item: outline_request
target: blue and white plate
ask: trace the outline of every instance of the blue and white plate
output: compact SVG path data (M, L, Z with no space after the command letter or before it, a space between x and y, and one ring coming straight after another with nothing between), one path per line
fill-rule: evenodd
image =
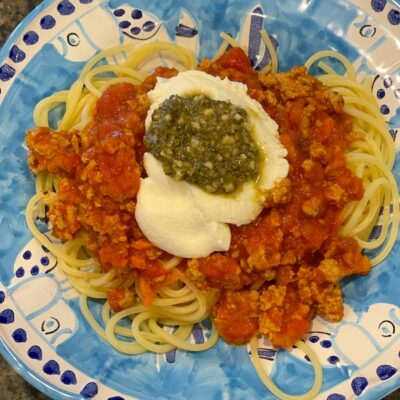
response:
M125 356L116 352L95 335L80 314L77 294L56 267L57 261L48 251L33 240L25 225L24 212L28 200L34 192L34 180L27 166L24 132L33 125L32 110L39 100L55 91L69 87L86 61L101 49L127 42L137 44L160 39L178 43L194 51L198 57L213 56L220 43L219 32L224 31L235 37L247 50L255 68L260 69L268 63L269 56L260 39L260 28L267 27L277 48L281 71L304 62L315 51L336 48L351 60L360 76L371 75L374 79L373 90L397 147L400 125L400 14L398 5L388 0L261 0L257 2L241 0L108 0L46 0L11 35L0 55L0 352L24 378L53 399L200 399L274 399L260 381L251 363L247 346L232 347L221 341L211 350L196 354L179 351L158 355ZM338 400L359 398L376 400L400 386L400 258L400 245L398 241L389 258L368 276L349 279L343 283L346 307L345 319L338 325L317 319L306 340L319 355L324 371L324 383L319 399ZM276 352L260 341L260 354L266 367L283 390L293 394L304 393L311 385L314 376L309 361L296 350ZM196 326L192 340L203 341L203 327ZM173 61L159 56L153 64L164 64ZM399 179L400 167L397 162L394 175ZM96 311L100 305L93 303Z

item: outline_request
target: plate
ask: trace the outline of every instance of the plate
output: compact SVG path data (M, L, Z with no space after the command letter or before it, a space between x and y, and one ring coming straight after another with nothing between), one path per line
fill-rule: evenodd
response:
M399 6L387 0L340 0L333 2L310 0L267 0L258 2L238 0L169 1L149 0L74 0L52 1L47 0L28 16L10 37L0 53L0 313L0 352L24 378L54 400L87 398L115 400L127 399L269 399L274 398L261 383L251 363L247 346L232 347L220 340L213 349L197 354L176 351L165 354L147 354L132 357L119 354L95 336L81 315L77 302L77 295L56 267L57 260L43 247L33 240L25 225L24 210L28 200L34 192L34 180L27 166L24 132L33 125L32 110L39 100L55 91L69 87L88 58L102 49L125 42L140 43L160 39L175 42L196 52L199 60L205 56L212 57L220 44L219 31L234 35L247 50L255 68L260 70L269 60L258 31L264 26L273 37L282 71L302 63L314 52L325 49L337 49L352 61L359 76L373 76L372 89L398 149L400 120ZM329 400L352 399L361 395L363 399L377 399L400 387L400 298L398 288L400 284L400 245L398 241L390 256L367 276L344 280L343 285L346 308L345 317L339 325L316 319L311 333L305 338L317 353L324 368L324 385L318 398ZM265 366L282 389L292 394L304 393L311 385L313 376L309 361L295 349L277 352L261 343L259 352ZM193 340L202 340L203 328L197 325ZM394 172L398 180L400 167L397 162ZM92 303L95 313L100 305ZM156 63L169 62L161 58Z

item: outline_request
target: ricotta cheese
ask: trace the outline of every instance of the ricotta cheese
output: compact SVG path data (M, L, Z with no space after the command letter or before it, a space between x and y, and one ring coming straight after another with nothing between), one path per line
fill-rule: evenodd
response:
M201 71L192 70L182 72L170 79L158 78L156 87L148 93L151 105L145 121L146 129L150 126L153 112L172 95L187 96L203 94L215 100L228 101L246 110L249 122L250 130L261 154L261 162L258 179L248 181L239 189L229 195L211 194L196 186L183 181L178 182L165 175L160 162L150 153L144 155L144 166L148 176L142 179L137 199L136 218L140 228L149 240L158 247L171 254L185 258L204 257L216 251L225 251L229 249L231 236L228 224L242 225L252 222L262 211L266 191L273 188L276 183L287 176L289 166L286 159L287 151L279 140L278 126L269 116L258 102L247 95L247 85L212 76Z

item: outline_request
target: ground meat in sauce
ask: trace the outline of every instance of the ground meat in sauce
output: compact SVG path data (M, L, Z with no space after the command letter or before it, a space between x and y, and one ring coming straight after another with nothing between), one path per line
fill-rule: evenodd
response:
M208 73L247 84L249 95L258 101L279 125L280 139L288 151L289 175L267 194L264 210L256 220L246 226L232 227L232 243L229 252L213 254L203 259L185 260L178 266L203 290L210 288L220 289L220 298L213 310L215 321L223 338L229 343L244 344L257 332L267 335L276 347L289 347L308 330L315 314L338 322L343 316L343 302L339 281L345 276L368 273L370 266L368 259L361 254L355 239L338 236L341 210L350 201L359 200L363 193L361 181L345 166L345 150L358 137L352 131L352 120L343 110L342 98L324 87L318 80L306 74L305 68L297 67L287 73L258 75L241 49L233 48L216 61L203 60L199 68ZM147 241L136 224L134 216L137 190L144 172L142 162L145 147L143 143L145 117L149 106L146 93L154 87L157 76L170 77L176 75L176 70L159 68L144 83L136 87L126 83L110 86L98 101L92 122L82 131L56 132L46 128L37 128L27 132L26 141L30 150L29 163L33 172L51 172L61 176L58 194L49 211L49 217L54 227L54 234L63 240L72 239L82 228L88 233L87 246L105 269L116 268L123 277L135 277L138 281L138 293L146 304L150 304L159 288L175 279L174 273L163 269L161 260L167 255ZM124 287L111 290L108 297L115 311L132 305L132 296Z
M64 240L72 239L82 228L88 233L87 247L101 264L104 270L117 267L123 277L135 277L139 282L140 294L145 304L150 304L159 285L172 280L173 273L165 271L160 260L165 254L148 242L138 227L134 216L136 203L136 195L139 188L140 178L144 172L142 161L145 150L143 139L145 129L144 122L149 106L149 102L146 93L155 87L157 76L168 77L176 76L177 71L173 69L157 68L155 72L139 86L123 83L110 86L97 102L92 120L86 128L81 131L56 131L39 127L27 132L26 142L30 150L29 163L31 169L35 174L43 171L50 172L61 176L56 198L50 206L48 216L56 236ZM122 287L119 297L114 291L108 296L117 310L128 303ZM121 305L116 307L119 298Z
M203 61L200 68L211 74L243 82L248 85L250 96L260 102L268 113L279 125L280 140L288 150L289 176L268 193L263 213L253 222L243 227L232 227L232 242L230 250L224 256L227 260L225 270L219 263L213 267L214 260L210 256L207 266L193 267L193 263L189 262L189 274L202 285L224 288L223 292L231 290L224 277L232 275L231 260L237 260L240 271L234 270L235 292L256 288L259 294L258 324L254 325L253 333L258 332L267 335L276 347L289 347L310 329L312 319L316 314L337 322L343 317L343 302L339 281L345 276L368 273L371 265L366 257L361 255L356 241L350 237L338 238L342 208L350 201L361 199L363 193L362 182L346 167L345 156L346 148L359 137L352 131L352 118L343 112L343 98L324 87L318 80L307 74L305 67L297 67L287 73L256 75L241 49L232 49L215 62ZM236 323L240 316L227 313L227 309L240 310L241 299L230 296L221 300L215 307L216 323L228 342L239 344L248 341L249 331L240 336L241 325ZM236 329L225 330L229 318ZM243 318L248 310L243 309Z

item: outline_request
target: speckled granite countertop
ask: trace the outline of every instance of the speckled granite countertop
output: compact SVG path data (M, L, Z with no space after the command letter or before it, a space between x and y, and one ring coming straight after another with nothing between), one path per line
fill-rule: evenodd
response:
M0 400L49 400L49 398L38 391L20 377L6 362L2 356L0 356ZM41 0L0 0L0 48L8 36L20 21L36 6L41 3ZM385 400L400 400L400 389L391 395L386 397Z

